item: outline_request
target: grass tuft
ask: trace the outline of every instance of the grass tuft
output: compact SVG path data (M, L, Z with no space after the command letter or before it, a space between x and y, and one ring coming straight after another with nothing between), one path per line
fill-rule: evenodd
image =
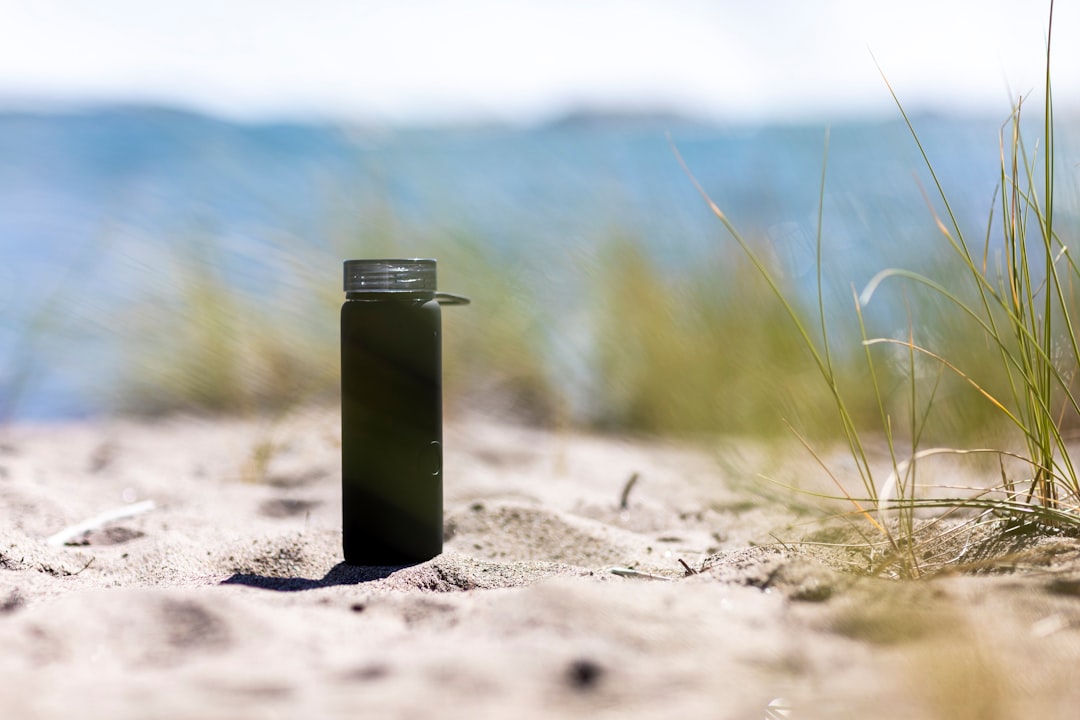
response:
M587 421L605 430L714 439L717 434L772 437L783 436L789 421L809 429L813 438L822 438L838 429L829 411L829 390L816 383L814 359L800 338L791 332L791 314L801 318L807 311L802 305L786 308L772 302L773 290L755 271L752 261L740 253L721 251L689 268L663 269L636 237L614 234L599 255L593 318L597 396ZM777 288L786 294L794 292L770 257L764 242L750 241ZM857 412L865 414L871 405L860 401ZM835 361L848 368L850 356Z
M816 320L809 320L798 308L759 248L748 241L699 185L676 148L676 156L714 214L769 287L815 365L841 429L840 438L854 464L862 490L851 490L813 453L841 489L834 497L854 508L850 517L864 517L887 541L889 564L898 566L900 575L917 578L929 569L920 550L919 516L929 511L978 519L990 515L1049 526L1080 526L1080 484L1065 440L1064 424L1080 414L1073 383L1080 357L1073 317L1080 271L1054 226L1054 127L1048 40L1042 141L1030 149L1022 131L1022 100L1017 102L1001 131L999 219L1000 242L991 242L991 224L981 247L971 243L959 223L918 132L893 89L888 87L924 161L945 214L932 216L960 273L943 279L909 269L886 269L852 299L864 356L863 388L852 393L836 360L835 337L822 299L823 205L827 162L823 162L817 239L818 303ZM1018 435L1025 449L964 449L961 438L949 447L921 448L939 410L946 379L967 388L965 403L981 403ZM920 485L919 466L938 455L991 455L999 460L1001 484L953 495ZM902 282L901 305L883 314L908 317L905 335L882 336L872 332L867 314L885 286ZM872 430L859 419L856 402L870 392L879 410L873 436L889 457L887 473L873 462L867 438ZM924 331L945 319L984 350L978 360L957 350L956 342ZM901 366L904 386L898 393L889 364ZM926 297L936 309L933 319L915 315L912 310L926 309ZM894 400L899 394L907 408L899 413Z

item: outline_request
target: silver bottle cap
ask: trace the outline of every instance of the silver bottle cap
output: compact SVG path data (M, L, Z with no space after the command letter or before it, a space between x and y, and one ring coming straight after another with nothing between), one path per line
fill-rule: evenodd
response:
M384 292L435 293L437 284L436 271L436 259L365 259L347 260L344 264L344 289L346 293Z

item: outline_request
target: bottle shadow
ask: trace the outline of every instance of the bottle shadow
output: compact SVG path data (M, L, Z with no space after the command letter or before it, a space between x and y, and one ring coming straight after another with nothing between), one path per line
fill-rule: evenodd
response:
M293 577L278 577L249 573L235 573L230 577L222 581L219 585L238 585L280 592L296 592L343 585L356 585L386 578L395 572L412 565L380 566L353 566L342 562L330 569L322 579L316 579Z

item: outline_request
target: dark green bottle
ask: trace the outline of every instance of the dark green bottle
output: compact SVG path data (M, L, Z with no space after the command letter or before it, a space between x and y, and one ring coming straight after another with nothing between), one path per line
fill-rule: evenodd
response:
M347 260L344 265L345 302L341 312L342 488L344 562L353 565L398 565L426 561L441 553L443 536L441 338L441 303L463 303L465 298L436 292L436 261L432 259Z

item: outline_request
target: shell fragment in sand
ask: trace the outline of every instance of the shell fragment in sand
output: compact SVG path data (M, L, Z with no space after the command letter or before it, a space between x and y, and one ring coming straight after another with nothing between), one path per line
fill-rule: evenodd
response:
M111 509L82 522L69 526L47 538L45 542L51 546L63 546L73 539L85 533L115 521L144 513L154 509L155 504L151 499L141 502L125 505Z
M610 573L623 577L641 579L666 581L670 581L672 578L656 574L648 573L635 570L628 568L614 567L609 569Z

